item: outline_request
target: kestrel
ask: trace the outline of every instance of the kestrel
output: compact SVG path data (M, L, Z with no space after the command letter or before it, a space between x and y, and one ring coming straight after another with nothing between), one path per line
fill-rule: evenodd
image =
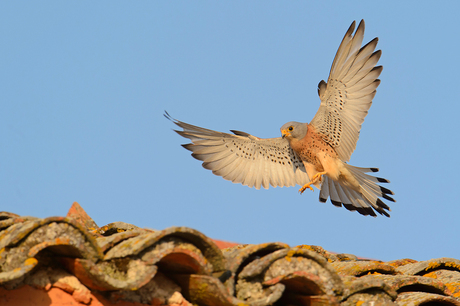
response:
M378 39L374 39L361 48L365 27L363 19L354 34L355 22L351 24L340 45L332 65L327 84L323 79L318 86L318 93L321 101L319 109L310 123L289 122L280 127L282 137L262 139L241 131L231 130L232 134L219 132L191 125L174 119L166 112L165 116L182 129L178 134L192 141L182 146L191 151L194 158L203 161L203 167L210 170L215 174L233 182L256 188L279 187L301 185L300 193L307 189L313 190L312 185L320 189L319 200L324 203L329 198L333 205L366 215L376 216L376 212L389 217L390 208L380 198L395 202L391 196L393 192L377 183L390 183L385 179L372 176L368 172L377 172L378 168L361 168L347 164L357 144L362 123L367 114L380 82L378 78L382 70L382 66L376 66L381 54L380 50L374 52Z

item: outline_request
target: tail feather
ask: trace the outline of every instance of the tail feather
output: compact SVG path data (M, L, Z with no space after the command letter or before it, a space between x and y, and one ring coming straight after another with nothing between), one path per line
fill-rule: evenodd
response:
M352 205L352 203L350 199L348 197L344 192L342 189L341 185L337 182L336 182L331 179L331 183L334 184L338 193L340 198L345 205L345 203L351 205Z
M337 187L334 181L331 181L331 185L330 183L329 186L330 198L333 205L340 207L341 205L341 199L338 193Z
M358 212L363 215L370 215L376 217L376 215L372 208L365 199L361 197L359 193L352 189L348 189L344 188L345 193L349 194L349 198L352 202Z
M345 168L355 177L359 184L359 190L356 190L338 181L334 181L329 176L324 176L321 187L320 198L320 202L325 202L329 197L332 204L339 207L343 205L347 210L356 211L363 215L368 215L376 217L376 212L387 217L391 217L388 212L391 211L390 207L381 200L380 198L395 202L393 198L389 196L395 194L390 190L377 184L389 182L388 180L369 175L368 172L377 172L378 168L369 168L355 167L344 163Z

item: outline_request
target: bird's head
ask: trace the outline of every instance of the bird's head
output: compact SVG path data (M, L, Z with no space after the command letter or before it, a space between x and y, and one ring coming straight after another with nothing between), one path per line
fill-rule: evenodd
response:
M303 123L295 122L292 121L285 124L280 128L282 135L282 137L288 139L289 141L293 139L299 140L303 138L306 135L307 131L307 124Z

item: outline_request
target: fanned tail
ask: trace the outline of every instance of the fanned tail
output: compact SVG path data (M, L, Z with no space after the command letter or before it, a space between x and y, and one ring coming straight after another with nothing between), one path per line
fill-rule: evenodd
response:
M380 183L390 183L385 179L372 176L366 173L373 172L378 172L378 168L362 168L344 164L345 168L359 182L359 188L354 189L344 184L339 181L335 181L326 175L323 177L320 194L319 198L321 202L325 202L330 198L331 203L338 207L344 206L347 210L356 211L363 215L377 216L375 212L390 218L389 212L391 208L380 199L381 198L392 202L396 202L390 195L395 194L390 190L377 184Z

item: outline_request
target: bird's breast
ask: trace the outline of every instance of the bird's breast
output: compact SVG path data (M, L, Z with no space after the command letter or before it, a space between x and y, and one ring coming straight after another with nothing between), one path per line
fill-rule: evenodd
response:
M293 139L290 143L292 149L298 154L302 161L307 162L314 165L319 169L323 168L318 158L319 154L324 155L324 154L328 155L333 158L337 158L337 154L333 148L327 143L323 139L320 134L316 132L316 129L310 125L306 134L303 138L299 140Z

